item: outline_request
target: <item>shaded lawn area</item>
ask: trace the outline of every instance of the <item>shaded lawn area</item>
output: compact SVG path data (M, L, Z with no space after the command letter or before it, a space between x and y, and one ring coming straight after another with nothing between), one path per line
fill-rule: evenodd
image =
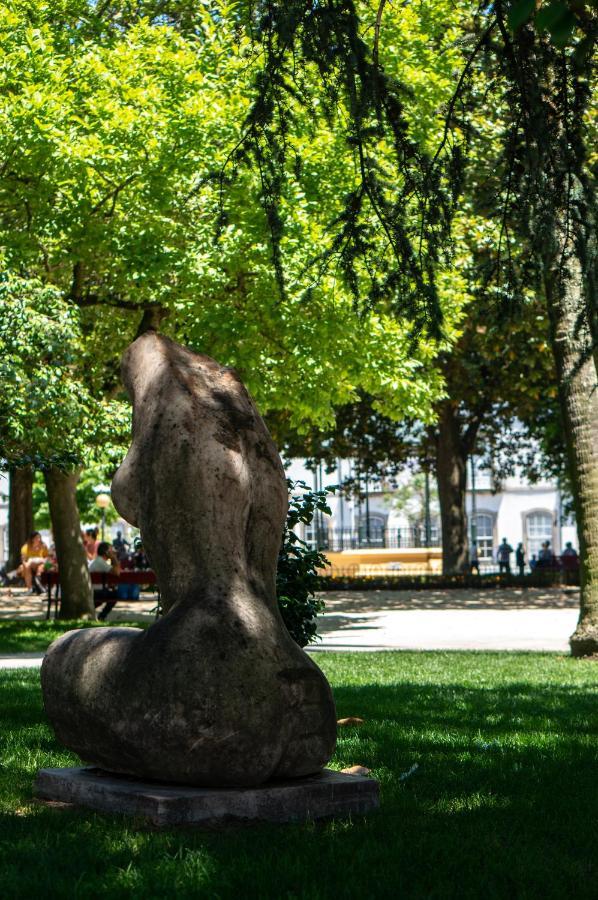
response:
M29 652L45 652L50 643L65 632L74 628L99 627L105 627L112 625L142 627L147 627L146 623L132 622L89 622L78 620L6 620L0 622L0 654L13 654Z
M553 654L434 652L389 652L317 655L334 688L339 716L362 716L366 724L341 730L333 767L366 764L381 781L382 809L364 819L301 825L244 827L209 833L186 829L158 833L134 827L134 823L85 811L64 812L31 803L31 784L38 767L74 764L77 759L59 748L43 718L37 671L23 670L1 672L2 752L0 819L0 880L4 897L89 897L330 898L401 897L414 898L540 898L597 897L598 876L598 663L574 660Z

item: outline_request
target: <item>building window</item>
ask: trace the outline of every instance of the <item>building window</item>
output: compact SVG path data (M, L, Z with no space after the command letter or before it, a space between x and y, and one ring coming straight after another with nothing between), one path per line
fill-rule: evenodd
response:
M528 561L535 554L537 558L542 546L546 541L551 542L553 537L552 528L552 524L553 518L551 513L547 512L535 512L527 515L526 520L526 538Z
M475 515L476 537L478 556L479 560L492 560L493 556L494 532L494 524L493 515L486 513L479 513Z
M358 530L360 544L384 547L385 543L386 515L381 514L371 513L368 517L364 516L360 517Z

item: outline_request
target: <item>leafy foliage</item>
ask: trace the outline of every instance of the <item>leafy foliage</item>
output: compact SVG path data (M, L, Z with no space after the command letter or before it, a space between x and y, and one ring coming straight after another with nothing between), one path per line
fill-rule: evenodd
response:
M454 185L442 178L444 155L429 155L424 144L414 140L405 106L410 90L381 54L380 33L384 3L380 3L375 21L370 3L324 1L307 5L302 0L280 3L267 1L247 4L248 26L263 60L254 77L254 98L236 154L238 162L249 158L260 174L262 202L269 225L274 263L282 290L284 286L281 246L284 234L283 199L291 171L300 172L304 162L303 152L292 140L299 119L307 113L315 122L330 121L353 157L351 167L356 175L335 218L330 220L331 243L320 256L324 264L333 259L355 299L371 306L384 301L435 336L440 335L442 312L437 291L436 266L448 235ZM454 183L458 167L458 144L453 144L450 165ZM291 156L295 170L286 165ZM367 33L373 26L373 43Z
M238 166L238 178L230 179L228 163L251 109L252 85L260 64L239 4L131 3L37 3L14 2L0 9L0 48L3 58L0 122L0 235L8 268L53 285L77 309L81 335L77 369L94 399L119 396L118 357L135 334L144 311L168 316L161 327L172 336L237 368L263 411L286 410L297 424L332 421L334 406L351 401L359 387L385 399L394 413L428 414L441 382L428 365L437 345L427 335L414 342L411 321L397 319L386 310L358 310L332 264L321 271L313 262L332 247L327 228L342 213L342 196L355 190L354 149L323 115L315 121L306 105L296 107L283 202L285 233L279 249L287 273L285 298L279 297L269 244L269 223L260 203L260 177L257 171ZM451 87L446 74L426 100L426 122L436 121L434 111Z
M293 531L298 524L310 525L317 512L330 515L331 511L327 503L327 493L331 492L331 487L321 491L311 491L304 482L287 480L290 494L289 507L277 569L277 594L279 607L286 626L293 639L302 647L316 640L316 616L324 607L324 602L314 594L320 589L322 578L318 571L327 565L326 557L316 549L312 549Z
M34 279L19 278L5 272L0 279L0 377L3 387L0 397L0 460L3 465L77 465L89 452L89 445L107 448L122 425L122 406L114 401L98 401L92 395L82 375L76 373L83 343L79 310L65 300L58 289Z
M110 481L113 466L93 462L84 468L76 487L76 500L82 525L89 526L95 525L99 527L101 519L101 512L96 503L97 492L95 488L99 484L104 484ZM51 529L51 521L46 488L41 473L37 473L33 484L33 508L35 527ZM105 518L108 525L115 523L119 517L112 503L105 509Z

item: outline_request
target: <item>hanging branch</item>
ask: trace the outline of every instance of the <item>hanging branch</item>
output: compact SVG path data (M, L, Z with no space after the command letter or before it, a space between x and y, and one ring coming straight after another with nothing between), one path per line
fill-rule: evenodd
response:
M390 303L398 314L411 316L416 331L423 328L438 336L442 329L442 317L434 276L434 265L448 240L452 210L440 153L432 161L411 138L403 104L408 89L384 71L379 62L380 31L386 0L378 3L373 49L361 37L362 24L353 0L290 0L286 3L267 1L249 4L246 24L261 48L263 61L253 83L253 102L243 128L243 137L230 158L234 167L244 164L255 167L259 178L261 202L269 229L272 258L281 294L285 288L281 245L285 224L281 209L284 192L293 177L287 136L299 125L297 112L308 113L313 121L318 114L343 131L346 145L356 150L360 183L344 197L342 210L327 226L331 244L320 253L319 269L338 255L342 275L358 306L365 307L382 302ZM383 169L378 159L382 142L393 147ZM301 76L306 71L317 72L317 83ZM387 250L381 253L381 234ZM317 114L316 97L322 110Z

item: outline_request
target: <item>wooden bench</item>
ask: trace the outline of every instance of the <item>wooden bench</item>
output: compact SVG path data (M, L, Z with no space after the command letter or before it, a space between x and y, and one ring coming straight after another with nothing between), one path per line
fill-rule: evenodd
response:
M117 588L119 584L157 585L156 574L151 570L129 570L123 569L119 575L108 573L89 572L92 585L101 585L105 592L112 587ZM58 617L60 598L60 588L59 573L55 571L44 571L41 576L41 580L47 591L47 606L46 619L50 619L52 605L54 605L54 618ZM101 599L108 602L114 599L117 603L119 598L106 596ZM157 596L157 606L160 602L160 592L158 587Z

